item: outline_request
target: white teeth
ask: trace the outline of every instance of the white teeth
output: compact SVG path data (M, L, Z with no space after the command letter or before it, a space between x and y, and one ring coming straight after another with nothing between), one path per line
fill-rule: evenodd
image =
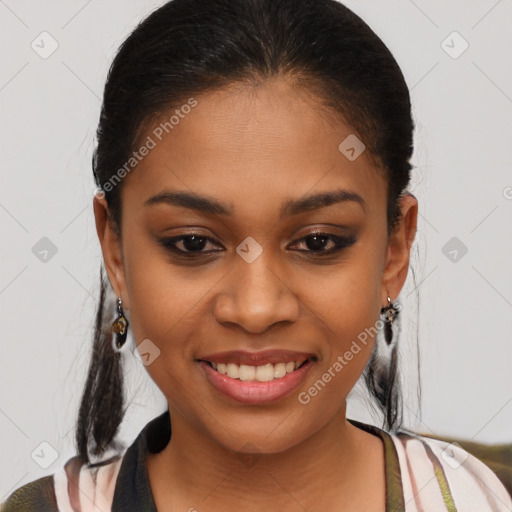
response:
M242 365L240 365L239 370L239 379L243 381L249 381L254 380L254 379L256 372L256 367L252 366Z
M279 363L274 365L274 378L280 378L285 376L287 372L286 371L286 367L285 363Z
M211 362L212 367L220 373L226 375L231 378L238 379L245 381L252 381L269 382L275 379L281 378L297 369L303 362L298 361L291 361L286 363L266 364L260 366L240 365L229 363L228 364Z
M265 364L267 365L258 366L256 370L255 376L256 380L260 381L261 382L266 382L270 381L274 379L275 370L274 369L274 365L270 364Z
M230 363L228 364L227 365L227 375L232 378L239 378L240 370L238 366L238 365Z

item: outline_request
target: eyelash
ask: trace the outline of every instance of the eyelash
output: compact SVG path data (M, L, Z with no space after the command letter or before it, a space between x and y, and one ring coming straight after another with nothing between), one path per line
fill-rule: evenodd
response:
M314 237L329 238L335 245L332 249L315 251L311 250L298 250L298 252L305 253L309 253L310 255L322 257L335 254L355 244L357 240L355 236L343 237L333 234L316 231L308 234L291 245L296 245L299 241L304 243L309 239ZM176 248L176 244L181 241L195 237L210 243L218 245L212 238L195 233L181 235L170 238L159 239L159 243L167 249L181 256L185 254L187 258L198 258L218 252L222 252L222 250L196 251L188 251Z

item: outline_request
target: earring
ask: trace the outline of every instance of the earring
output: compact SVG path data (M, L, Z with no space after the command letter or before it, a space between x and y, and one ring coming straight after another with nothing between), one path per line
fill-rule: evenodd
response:
M119 352L123 346L126 340L128 329L129 322L124 315L122 307L122 300L120 296L117 300L117 317L112 324L112 332L115 336L113 342L114 351Z
M390 297L387 297L388 303L386 307L381 309L381 314L385 315L384 316L384 336L387 346L391 344L393 336L393 332L392 327L393 322L399 313L399 309L392 304Z

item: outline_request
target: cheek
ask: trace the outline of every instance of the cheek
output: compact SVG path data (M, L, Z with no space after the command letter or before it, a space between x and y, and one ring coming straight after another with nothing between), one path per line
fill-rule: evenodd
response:
M377 262L369 255L365 255L365 249L361 249L339 265L324 269L320 272L316 269L312 269L310 273L302 272L296 278L296 290L300 289L300 298L317 317L330 328L331 332L343 334L343 339L348 334L355 334L358 327L364 329L368 324L376 321L376 315L380 310L380 276Z
M322 364L322 371L331 368L331 374L344 375L343 382L350 388L357 380L365 367L374 345L379 326L380 310L380 287L378 266L369 253L367 257L353 257L346 266L332 272L328 279L323 279L312 294L312 283L304 289L309 290L307 297L307 304L325 326L329 342L324 348L325 360Z
M125 254L125 265L127 292L130 298L130 313L132 332L136 345L148 339L157 346L161 353L160 357L171 353L171 359L176 361L176 352L181 349L173 340L179 339L183 330L187 328L189 317L193 315L194 305L198 304L208 288L208 283L201 280L196 280L192 283L184 279L176 267L171 266L163 250L156 246L154 242L143 243L133 240L125 245L129 248L138 247L137 251L129 249Z
M180 404L180 409L185 410L192 401L187 382L193 357L190 351L192 345L187 342L197 322L193 320L195 309L206 291L204 286L198 283L194 286L190 286L169 270L169 266L156 261L150 265L144 265L133 260L130 267L130 283L127 290L130 295L131 310L130 312L132 333L134 340L149 376L170 402Z
M375 291L375 283L370 279L363 279L363 274L357 275L353 273L349 279L332 280L323 299L323 308L329 321L326 325L328 339L323 343L322 350L324 357L308 384L298 396L299 403L307 407L309 411L315 411L310 415L315 418L315 424L322 424L330 419L337 411L359 379L367 364L375 345L379 315L375 311L379 309ZM350 290L349 284L357 282L357 286ZM344 292L339 291L338 285L345 285Z

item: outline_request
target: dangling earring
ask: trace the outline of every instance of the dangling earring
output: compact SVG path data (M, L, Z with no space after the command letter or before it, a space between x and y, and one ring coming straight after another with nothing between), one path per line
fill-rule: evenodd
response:
M122 300L120 296L117 300L117 317L112 324L112 333L114 336L113 347L116 352L119 352L122 348L126 340L127 336L129 322L124 315L122 307Z
M398 315L400 311L392 303L390 297L387 297L388 303L386 307L381 309L381 314L385 315L384 316L384 336L387 346L391 344L393 336L393 331L392 326L393 322Z

